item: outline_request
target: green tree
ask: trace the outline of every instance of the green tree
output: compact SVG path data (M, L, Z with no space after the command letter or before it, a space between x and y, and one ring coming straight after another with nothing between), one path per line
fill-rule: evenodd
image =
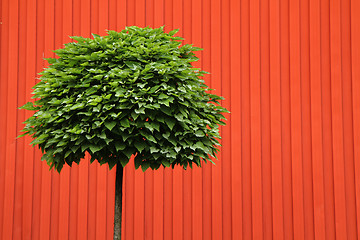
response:
M47 59L49 65L40 75L40 82L33 87L34 103L29 102L20 108L35 111L33 115L25 121L24 135L31 135L33 145L38 145L43 153L42 160L46 160L49 166L60 172L65 163L71 166L73 162L79 163L88 151L92 163L95 159L101 164L107 163L110 169L117 165L115 221L114 239L120 239L121 223L121 202L123 169L133 155L135 167L143 170L180 165L185 169L194 164L201 167L201 161L212 162L211 157L217 157L220 136L218 127L225 124L223 113L228 111L219 104L222 97L209 93L209 89L201 78L206 72L192 67L191 62L199 60L193 52L202 49L189 45L181 45L182 38L173 36L178 30L165 33L162 27L156 29L131 26L120 32L111 31L105 36L93 35L93 39L75 36L71 38L77 42L65 43L65 47L54 51L58 57Z

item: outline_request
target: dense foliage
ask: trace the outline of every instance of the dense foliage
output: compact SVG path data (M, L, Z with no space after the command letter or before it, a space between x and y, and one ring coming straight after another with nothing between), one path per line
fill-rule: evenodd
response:
M219 144L219 134L218 125L224 125L222 113L228 111L219 105L220 97L209 93L207 87L200 78L205 72L192 67L191 63L198 60L193 51L202 50L191 45L181 45L182 38L174 36L176 30L166 34L161 27L157 29L133 27L128 27L121 32L109 31L107 36L93 35L94 39L79 37L71 37L78 42L67 43L64 48L55 50L57 58L46 59L50 65L41 73L40 82L34 86L33 97L36 101L27 103L21 108L35 111L32 117L25 121L26 125L22 131L34 138L31 144L36 145L44 152L43 158L49 165L60 171L65 163L70 165L74 162L78 163L87 151L93 160L109 164L110 168L119 162L124 166L129 162L130 157L134 154L136 168L141 166L144 171L148 168L157 169L162 165L167 167L179 164L185 168L193 164L200 165L201 160L211 161L210 156L215 157Z

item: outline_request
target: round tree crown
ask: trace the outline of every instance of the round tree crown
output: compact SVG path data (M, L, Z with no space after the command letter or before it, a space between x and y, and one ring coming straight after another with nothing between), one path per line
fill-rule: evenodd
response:
M108 35L102 36L93 34L94 38L72 37L76 42L67 43L64 48L54 51L58 57L46 59L51 64L40 73L40 82L33 87L35 102L29 102L20 108L36 111L33 115L25 121L26 125L22 131L32 136L32 145L38 145L44 154L42 158L52 167L60 172L65 162L71 166L73 162L79 163L88 151L92 161L96 159L100 164L108 163L110 168L120 162L124 167L133 155L136 169L141 166L144 171L148 168L157 169L162 165L167 167L179 164L185 168L194 164L200 166L202 160L212 162L210 157L216 157L220 138L218 125L225 125L223 113L228 111L218 104L222 97L208 93L209 89L201 78L205 72L192 67L191 63L198 60L193 51L202 50L191 45L181 45L182 38L173 36L177 30L165 34L163 27L156 29L131 26L120 32L108 31Z

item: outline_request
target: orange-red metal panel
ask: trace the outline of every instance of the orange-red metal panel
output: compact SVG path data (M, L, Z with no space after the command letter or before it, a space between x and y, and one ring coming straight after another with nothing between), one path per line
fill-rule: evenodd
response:
M241 18L239 13L240 7L240 1L234 0L230 2L230 24L230 40L229 38L230 44L229 48L230 50L230 84L231 108L230 106L231 115L227 117L232 122L230 132L231 130L230 146L231 170L230 168L231 182L231 221L238 224L232 224L232 238L242 240L242 185L241 162L241 140L241 95L239 94L241 91L241 84L240 77L241 71L239 66L240 64L241 50L240 41L241 33L240 35L241 27L240 20Z
M283 199L284 223L284 239L293 239L293 206L292 185L292 174L291 141L290 104L290 64L289 29L289 1L285 0L280 0L280 62L280 76L281 90L280 94L281 98L281 145L282 149L283 185L283 192L284 190Z
M280 93L281 93L280 48L280 0L270 0L269 5L269 27L270 31L269 48L269 55L270 93L270 131L271 139L270 137L271 155L271 178L272 206L273 238L275 239L284 240L284 221L283 198L282 175L283 177L282 168L282 161L281 130L281 98Z
M345 176L346 208L347 226L347 234L349 239L355 239L358 237L356 227L355 181L354 162L353 126L352 100L351 65L351 43L350 36L351 38L350 10L351 8L350 1L341 1L341 43L342 65L341 63L343 86L343 109L344 143L344 154Z
M332 118L332 126L333 136L332 140L333 146L333 160L334 182L335 215L336 239L344 238L347 239L346 222L345 189L345 172L344 165L343 118L343 110L341 66L341 37L340 14L340 1L336 0L330 2L330 53L331 75L331 96Z
M242 141L241 148L241 164L242 186L242 211L243 213L242 218L243 228L242 235L243 239L252 239L252 201L251 186L250 145L250 96L249 79L250 67L249 34L250 30L249 19L249 0L241 1L240 11L240 44L241 48L240 70L241 92L239 93L241 96L241 137ZM243 160L247 158L247 162Z
M222 48L221 37L222 39L221 24L221 2L223 1L217 0L209 0L211 15L210 24L211 28L210 33L211 42L210 51L211 65L209 70L212 74L210 75L211 81L210 88L215 89L213 93L220 95L222 94L222 83L217 79L221 79L222 71L222 61L221 56ZM212 180L211 189L212 206L211 210L212 214L212 223L211 228L212 234L212 238L222 240L223 238L223 221L222 210L223 206L222 197L222 153L219 153L218 156L219 161L216 162L216 167L211 165L211 176ZM220 126L220 133L222 132L222 128Z
M357 227L357 233L359 237L360 231L360 220L359 222L360 214L360 151L360 95L356 93L360 92L360 33L356 30L355 26L360 23L360 19L357 14L360 10L360 2L352 0L350 4L351 6L351 10L350 14L351 18L351 47L352 79L352 98L353 102L352 106L353 112L353 119L354 129L353 133L354 153L354 165L355 179L356 205Z
M211 197L212 191L211 164L202 164L202 174L203 172L202 180L202 184L203 188L202 193L202 216L203 220L202 231L202 239L212 239L212 233L207 226L211 226L212 222L212 212L208 210L211 209L212 199ZM203 47L204 49L202 62L203 64L203 69L206 71L210 71L211 65L211 58L210 60L211 53L210 49L211 45L211 4L203 3L202 7L202 11L203 16L202 21L202 27ZM210 87L212 81L209 75L205 75L204 78L206 84Z
M33 211L34 167L34 149L28 147L30 142L30 138L25 138L25 145L27 146L24 150L24 164L23 179L24 183L23 188L23 198L22 233L22 239L31 239L32 229L34 225L32 222L33 218L32 217L35 211ZM26 102L31 96L29 89L35 84L36 72L36 5L36 1L32 0L26 3L26 24L24 27L26 30L26 51L25 58L26 62L25 69L26 74L25 77L25 98ZM32 116L30 112L25 113L25 118Z
M320 7L321 10L320 15L320 35L321 43L320 47L321 55L321 74L322 94L321 92L322 100L322 109L323 147L324 169L325 205L325 217L326 239L335 239L334 193L333 168L332 144L331 111L331 104L330 59L330 10L330 1L326 0L321 0Z
M124 182L123 239L204 239L344 239L357 239L360 231L360 151L360 57L360 36L356 27L360 24L359 1L341 0L168 0L1 0L0 5L0 226L0 239L112 239L114 201L115 171L94 163L90 165L88 155L79 166L65 167L61 174L48 170L48 166L40 160L41 152L29 146L30 138L16 139L24 119L31 115L16 108L30 100L31 87L36 83L36 75L47 64L42 58L55 56L51 50L71 41L69 34L90 37L90 33L105 34L106 29L120 30L131 25L158 27L165 25L165 31L180 27L178 35L185 37L185 41L205 49L197 54L201 60L193 65L210 72L204 79L214 92L225 97L223 103L232 113L226 115L228 126L221 127L222 147L215 165L205 164L200 168L185 171L179 168L142 172L131 164L125 168Z
M322 145L323 147L322 132L322 121L321 90L321 74L320 29L320 1L310 1L309 12L309 16L311 24L310 27L310 83L311 113L311 132L312 137L311 141L312 145L312 156L313 190L314 196L313 194L314 224L314 235L315 239L325 239L325 222L324 189L324 175L323 171L324 167Z
M304 239L314 240L313 197L312 167L311 150L311 132L310 92L310 67L309 60L310 56L309 29L309 1L299 1L300 7L300 55L301 97L301 103L302 141L302 153L304 200L304 223Z
M272 239L273 234L272 227L272 204L271 193L272 189L271 182L271 148L270 141L271 143L270 120L270 83L269 72L270 64L269 60L270 56L270 50L269 43L270 45L269 18L269 0L265 1L261 1L260 8L260 40L260 87L261 91L260 98L261 133L261 154L262 176L262 183L263 229L263 239L265 240Z
M17 109L16 111L17 103L17 97L18 85L17 81L18 77L18 69L19 31L18 33L19 25L18 16L19 1L10 1L8 7L8 22L9 26L8 39L8 53L6 61L8 61L8 79L13 79L13 81L7 83L7 98L5 114L3 117L6 118L6 127L3 133L6 137L5 148L5 156L4 161L6 158L4 169L4 185L3 189L4 193L3 212L3 225L2 229L4 229L2 236L3 239L9 239L13 237L13 231L16 226L13 222L14 220L14 203L15 181L16 159L16 136L17 128L16 130Z
M301 108L301 95L300 54L301 53L300 46L300 18L299 0L289 0L289 39L290 57L289 61L290 85L290 124L291 128L290 132L291 138L291 146L292 182L293 204L293 218L294 240L298 240L305 239L304 224L304 201L303 170L303 151L301 137L302 139L302 124L301 119L302 115Z
M250 68L249 88L250 94L250 125L249 123L250 131L250 149L251 181L252 205L252 231L253 239L259 240L263 238L263 213L262 190L262 159L261 138L262 140L261 131L261 109L260 101L261 97L260 52L260 0L251 0L249 10L250 34L249 32L250 44L249 48L250 54L250 60L249 58Z

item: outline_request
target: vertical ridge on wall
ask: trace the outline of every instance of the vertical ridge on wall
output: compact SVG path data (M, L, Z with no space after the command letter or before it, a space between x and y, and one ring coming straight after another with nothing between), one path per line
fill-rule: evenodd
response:
M322 110L323 118L322 116L323 138L323 146L324 168L325 203L325 207L326 239L335 239L335 235L334 196L333 170L332 161L333 163L332 150L332 138L331 121L330 78L330 21L330 6L329 8L330 1L321 0L320 7L322 10L320 14L321 18L320 27L321 36L320 34L321 44L320 48L321 54L321 72L322 94Z
M259 17L260 23L259 29L260 33L260 103L261 135L261 149L262 187L263 233L263 239L272 239L272 205L271 190L272 192L271 179L271 149L270 108L270 86L269 71L270 65L269 61L270 55L270 50L269 46L270 42L269 21L269 0L260 1Z
M230 88L231 104L232 104L230 109L231 113L230 118L232 123L238 123L236 124L231 124L231 130L230 128L231 136L230 142L231 166L230 170L231 178L231 200L231 228L232 232L231 233L232 239L242 239L242 232L243 228L242 223L242 185L241 162L241 145L242 141L241 136L241 97L239 93L241 92L241 83L239 78L241 71L239 66L240 64L241 51L240 40L241 36L240 29L241 31L240 20L241 18L239 13L240 7L240 1L234 0L230 2L230 42L229 46L230 52L230 70L229 68L230 75L229 79L231 84Z
M212 233L207 226L211 226L213 216L210 210L212 205L212 197L211 199L212 189L211 166L208 162L208 164L202 164L202 188L203 186L202 195L202 213L203 223L201 231L202 231L202 239L211 239ZM202 62L204 71L210 72L211 64L211 50L210 52L211 44L211 5L203 1L202 8L202 38L203 40L202 44L204 49ZM204 77L205 82L210 88L212 81L208 73Z
M230 1L221 1L221 47L221 79L224 79L221 82L221 95L226 98L222 101L222 106L226 107L227 109L231 109L231 101L232 101L230 93L231 84L230 73L230 7ZM231 214L232 210L231 197L231 188L228 186L231 186L231 161L222 161L221 173L222 177L221 179L222 197L222 239L232 239L232 221ZM221 159L231 159L231 129L228 127L221 127L222 137L222 142ZM223 114L227 119L227 124L231 124L231 119L229 114Z
M284 221L283 198L282 175L283 177L282 168L281 123L281 80L280 75L281 71L280 69L281 65L280 56L280 0L270 0L269 5L269 28L270 32L269 45L269 60L270 64L269 68L270 92L270 131L271 139L270 137L271 157L271 166L272 200L273 239L284 240Z
M17 239L21 238L22 232L22 215L23 205L14 205L13 222L20 222L14 227L13 238ZM23 200L23 180L24 176L20 175L15 178L15 186L14 199L19 199ZM17 104L21 105L25 104L25 88L24 84L18 84L18 93L22 94L17 94ZM18 63L18 79L25 79L25 72L20 69L25 69L26 63L26 58L19 58ZM26 21L26 4L20 4L18 12L19 16L19 25L23 25ZM19 159L24 158L24 138L22 138L17 144L16 158ZM25 112L18 112L16 123L17 127L16 132L20 131L21 124L24 120ZM24 56L26 51L26 42L19 40L18 51L19 56ZM15 166L16 172L24 172L24 161L16 161ZM19 28L18 32L19 36L19 39L23 39L26 35L26 28Z
M290 57L289 50L290 50L289 43L289 1L284 0L280 0L280 72L280 77L281 89L280 93L281 101L281 138L283 178L282 180L283 190L283 200L284 222L284 239L293 239L293 207L292 184L292 177L291 173L292 169L291 160L291 137L290 130L291 132L290 115L290 75L289 71L290 67L289 61Z
M221 81L217 81L221 78L222 67L221 50L221 0L211 0L210 3L211 4L210 9L211 13L210 26L211 27L210 32L211 43L210 48L210 53L211 63L209 71L211 72L210 78L211 78L210 88L215 89L214 92L216 94L221 95L222 91L221 86ZM216 167L211 165L211 177L212 181L211 188L211 192L212 204L211 208L212 216L212 224L210 230L212 234L212 239L223 239L223 227L222 223L223 219L222 212L223 208L221 183L222 181L222 154L221 149L218 155L218 161L216 161ZM220 128L220 133L222 133L222 128Z
M242 140L241 151L241 165L242 185L242 204L243 216L242 214L243 231L242 235L243 239L252 239L252 201L251 182L250 147L250 127L249 129L250 121L250 98L249 79L250 71L249 62L250 58L249 43L250 45L249 36L250 29L249 18L249 0L245 0L241 1L240 12L241 19L240 20L240 32L241 58L240 62L241 98L241 136Z
M351 68L352 70L351 61L351 42L350 38L351 36L350 9L351 11L350 1L341 1L341 32L342 32L341 36L342 62L341 66L342 70L343 88L343 103L344 147L344 158L345 176L346 208L348 239L357 239L356 222L355 183L354 160L353 128L352 99Z
M300 16L299 9L299 1L294 0L289 2L289 37L290 57L289 61L290 65L290 97L291 139L292 177L293 204L294 234L294 239L297 240L304 239L304 204L303 181L303 167L302 163L303 159L302 144L301 137L302 139L301 103L300 60L300 25L299 20Z
M310 25L310 87L311 91L310 95L311 101L311 133L312 137L311 141L312 145L312 157L313 179L313 189L314 197L313 195L314 223L314 235L315 239L325 239L325 213L324 202L325 204L324 195L324 175L323 171L324 167L322 145L323 145L322 134L322 122L321 89L322 88L321 81L321 58L320 43L321 45L320 36L320 1L310 1L309 11Z
M0 24L1 35L0 48L1 53L0 60L0 75L1 79L0 84L0 109L1 113L0 122L0 128L1 132L0 137L0 158L5 160L6 152L6 123L7 125L6 118L4 112L6 112L7 94L7 81L8 63L7 59L8 55L8 38L9 24ZM3 234L4 206L5 193L4 195L5 169L5 164L6 162L2 160L0 163L0 236L4 235ZM1 23L5 23L8 19L8 1L2 1L0 4L1 11L0 19Z
M17 113L16 109L17 105L17 95L18 85L17 81L18 75L18 49L19 45L18 38L18 15L19 1L11 1L8 6L9 15L8 19L9 23L8 42L8 73L7 78L16 80L7 84L7 104L5 112L6 124L5 136L6 141L5 146L5 158L6 160L4 170L5 168L4 177L4 200L3 225L2 229L10 229L7 231L3 231L2 238L9 239L13 237L14 202L16 159L17 154L16 151L16 133Z
M352 0L350 3L351 7L350 15L351 27L351 56L352 70L351 74L352 82L352 97L353 123L354 127L353 129L354 159L355 184L356 202L357 229L357 233L359 237L360 231L360 168L360 110L360 94L357 94L360 90L360 34L355 27L360 23L360 19L357 14L360 10L360 2Z
M39 239L47 239L51 237L51 233L53 233L57 230L58 224L58 190L58 174L48 171L48 166L42 162L41 165L41 177L38 184L41 186L40 191L40 196L41 196L39 208L40 210ZM54 16L55 6L54 0L49 0L51 1L40 2L37 16L39 21L38 28L38 40L40 40L38 47L37 57L38 61L37 66L37 73L41 72L46 65L45 61L43 61L43 58L47 58L54 57L54 55L51 51L55 46L55 25L55 20ZM38 149L37 155L39 158L40 154ZM51 229L51 222L55 225ZM57 237L54 233L52 237ZM55 191L51 191L53 187Z
M301 80L300 84L301 90L301 104L302 140L302 154L303 176L304 212L304 234L305 239L313 240L314 239L313 196L312 168L311 147L311 116L310 103L311 99L310 90L310 65L309 60L310 56L309 27L309 1L299 1L300 7L300 72Z
M346 223L345 194L344 164L343 133L343 119L342 114L343 110L342 95L341 61L341 40L340 17L340 1L335 0L330 2L330 44L331 84L331 96L332 118L332 125L333 137L332 141L333 145L333 158L334 180L335 215L336 239L347 238Z
M24 174L23 182L23 197L22 236L23 239L31 239L32 233L32 228L34 224L32 222L32 216L34 213L33 209L34 169L34 149L29 147L30 142L29 138L25 138L24 143L24 167L23 176ZM36 51L36 6L37 8L36 0L28 0L26 7L26 23L25 27L26 31L26 51L25 58L26 62L25 69L26 74L25 77L25 101L28 101L31 97L29 90L35 83L36 73L36 63L35 59ZM31 116L31 112L26 112L24 118L26 119Z
M32 114L16 108L31 100L31 88L37 81L38 74L47 65L43 58L55 56L52 50L72 41L68 36L77 35L91 38L91 33L105 35L107 29L119 31L130 25L157 27L164 26L166 32L179 27L177 35L185 38L184 44L193 44L205 50L195 53L201 60L192 64L212 74L204 76L205 83L216 93L225 97L221 104L232 112L226 115L227 125L220 128L222 146L214 165L206 164L199 168L184 170L180 168L141 171L134 168L133 158L125 168L124 179L122 238L128 240L152 239L157 240L184 239L188 240L249 239L357 239L360 231L360 96L360 36L358 32L360 4L352 0L222 0L120 0L2 0L0 7L0 239L113 239L115 171L95 163L90 165L88 154L79 166L65 166L61 174L50 170L45 162L40 162L41 152L30 147L31 137L15 139L23 127L22 122Z
M261 138L262 140L261 131L261 105L260 101L261 96L260 65L260 9L260 1L256 0L254 1L250 1L249 14L250 34L249 32L250 44L249 49L250 53L250 57L249 61L250 65L249 87L250 97L250 125L249 123L250 131L250 150L251 182L252 206L252 231L253 239L263 239L263 213L262 190L262 163Z

